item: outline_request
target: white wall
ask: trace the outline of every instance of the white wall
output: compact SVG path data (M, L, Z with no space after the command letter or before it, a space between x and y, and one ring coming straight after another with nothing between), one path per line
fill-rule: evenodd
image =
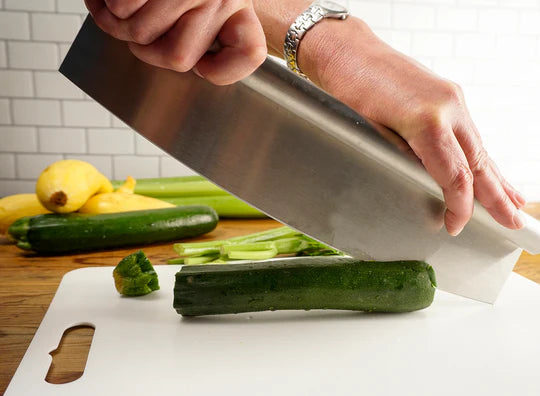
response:
M536 118L540 108L540 0L348 0L352 13L366 20L382 38L403 52L414 57L438 73L459 83L464 89L470 110L482 134L485 144L503 172L530 200L540 201L540 132ZM61 158L79 158L91 162L110 178L122 178L129 174L135 177L150 177L188 174L188 170L154 146L138 136L69 83L56 71L86 14L82 0L0 0L0 196L20 192L33 191L35 179L46 165Z

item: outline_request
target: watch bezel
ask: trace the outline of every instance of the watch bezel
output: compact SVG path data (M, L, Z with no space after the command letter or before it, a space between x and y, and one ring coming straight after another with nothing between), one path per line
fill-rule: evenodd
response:
M312 5L316 5L320 7L329 12L340 15L348 15L348 11L346 7L338 3L332 1L326 0L318 0Z

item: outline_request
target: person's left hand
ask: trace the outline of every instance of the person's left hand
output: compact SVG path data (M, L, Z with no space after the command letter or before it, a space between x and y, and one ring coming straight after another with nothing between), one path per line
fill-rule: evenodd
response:
M267 51L263 30L253 8L252 0L85 0L86 5L98 26L113 37L128 42L131 52L144 62L157 66L181 72L192 70L200 76L217 85L225 85L233 83L249 75L265 60Z

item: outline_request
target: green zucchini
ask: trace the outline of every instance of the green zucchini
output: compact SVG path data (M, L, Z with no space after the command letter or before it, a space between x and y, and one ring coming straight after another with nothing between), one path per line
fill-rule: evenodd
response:
M197 265L185 266L176 274L173 305L178 313L184 316L191 316L277 310L295 310L332 309L377 312L406 312L426 308L432 303L436 286L434 269L423 261L394 261L390 262L362 261L354 258L330 257L303 257L244 264L206 265Z
M217 226L218 216L212 208L205 206L186 206L169 208L94 215L90 214L48 214L31 217L24 217L14 222L7 231L14 238L21 249L30 250L43 254L69 253L83 251L88 251L177 240L198 236L211 231Z

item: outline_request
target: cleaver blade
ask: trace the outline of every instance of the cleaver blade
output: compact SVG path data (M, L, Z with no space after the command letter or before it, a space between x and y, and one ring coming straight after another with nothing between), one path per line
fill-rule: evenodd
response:
M370 121L307 81L297 76L270 57L250 76L231 86L215 86L191 73L180 73L151 66L134 57L125 43L108 36L88 16L60 69L62 74L129 126L194 171L273 218L350 255L364 259L389 260L425 260L435 268L440 289L477 300L493 303L524 248L533 254L540 253L540 226L536 220L526 214L527 226L522 230L512 231L499 226L480 205L476 204L473 218L458 237L448 236L443 223L445 206L441 190L416 159L406 154L406 143L392 132Z

